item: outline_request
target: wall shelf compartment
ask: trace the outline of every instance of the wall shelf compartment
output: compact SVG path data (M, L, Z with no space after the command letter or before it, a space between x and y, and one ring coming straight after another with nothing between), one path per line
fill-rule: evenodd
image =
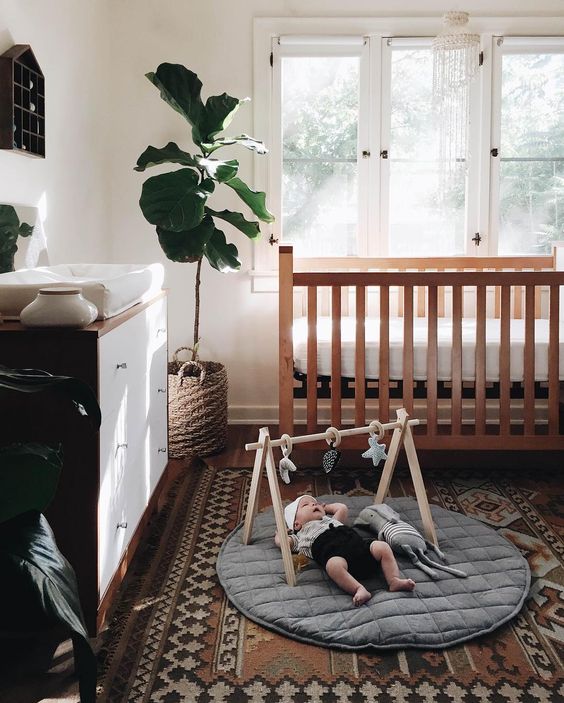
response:
M18 44L0 56L0 149L6 149L41 158L45 158L45 83L44 76L30 46Z

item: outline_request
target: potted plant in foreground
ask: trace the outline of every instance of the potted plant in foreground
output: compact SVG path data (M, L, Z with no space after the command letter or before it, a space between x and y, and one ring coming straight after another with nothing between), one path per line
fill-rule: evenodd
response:
M181 65L164 63L146 76L160 91L161 98L186 119L191 126L191 138L199 153L193 154L182 150L174 141L161 148L150 146L139 157L135 170L142 171L149 167L169 163L182 166L174 171L151 177L143 185L139 204L145 218L155 226L161 248L171 261L196 263L194 333L190 361L183 364L177 360L178 349L169 368L169 454L174 457L189 454L207 455L221 450L225 446L227 425L227 377L223 365L216 362L204 362L198 359L200 299L200 271L205 258L218 272L239 271L241 264L236 246L228 242L224 233L218 226L218 220L228 223L254 241L260 234L260 224L255 220L247 220L242 213L210 208L208 201L218 185L226 186L236 193L260 221L270 223L275 220L265 204L265 193L250 189L238 176L239 163L236 159L222 160L211 155L222 148L232 145L240 145L259 154L267 153L263 143L245 134L232 137L218 136L231 122L240 105L248 99L240 100L226 94L210 96L204 104L201 97L202 84L197 75Z

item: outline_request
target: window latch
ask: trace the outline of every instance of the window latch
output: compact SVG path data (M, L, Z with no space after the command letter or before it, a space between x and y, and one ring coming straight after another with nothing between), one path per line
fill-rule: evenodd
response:
M479 232L477 232L473 238L472 237L471 241L475 242L476 246L479 246L481 241L482 241L482 237L481 237Z
M371 154L370 150L362 150L362 157L365 158L369 158Z
M278 243L279 239L278 238L274 238L274 235L271 233L268 241L271 246L272 246L277 243Z
M492 148L490 152L490 153L492 157L497 157L499 152L498 149L499 148Z
M384 159L388 159L388 150L381 150L380 153L381 158Z

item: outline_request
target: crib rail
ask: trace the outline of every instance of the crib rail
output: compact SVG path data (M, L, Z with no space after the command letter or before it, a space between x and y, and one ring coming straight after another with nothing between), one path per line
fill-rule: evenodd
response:
M480 437L480 448L564 448L564 440L559 427L561 385L559 378L559 345L561 292L564 288L564 272L544 269L553 268L553 257L486 257L458 259L367 259L366 269L383 269L388 262L388 270L364 270L360 264L357 271L293 271L292 247L280 247L280 430L291 434L294 425L292 328L294 288L304 288L307 292L307 382L306 419L308 432L314 432L319 420L317 349L319 289L330 290L331 342L330 422L337 427L343 425L341 385L342 341L341 327L343 291L353 289L355 328L354 424L362 426L366 421L366 336L367 300L369 291L377 290L377 317L379 321L379 369L377 383L377 417L384 423L390 418L390 303L392 290L398 305L393 314L403 318L403 371L401 403L411 415L414 411L414 319L423 315L427 318L426 419L421 447L476 447L476 436ZM488 290L495 294L493 317L500 318L498 422L487 422L486 331ZM473 418L463 418L462 325L465 314L465 298L472 297L476 331ZM450 408L441 407L442 418L439 424L438 371L438 322L441 317L451 317L452 328ZM549 320L547 406L540 412L535 394L535 320L542 317ZM519 408L512 402L510 369L511 319L524 319L523 402ZM401 264L407 269L429 267L434 270L393 270ZM486 268L509 268L513 264L517 270L482 270ZM446 293L450 304L444 305Z

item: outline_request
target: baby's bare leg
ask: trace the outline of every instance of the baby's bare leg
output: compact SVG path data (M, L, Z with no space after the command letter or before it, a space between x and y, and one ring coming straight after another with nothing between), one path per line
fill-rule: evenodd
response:
M404 579L400 578L397 562L391 548L386 542L375 540L370 545L370 551L373 557L381 564L382 570L390 591L401 591L399 590L412 591L415 587L415 582L411 579Z
M342 589L353 596L353 602L355 606L359 606L368 601L371 597L371 593L348 572L348 566L347 562L344 558L335 556L330 558L327 562L325 568L327 573L334 582Z

